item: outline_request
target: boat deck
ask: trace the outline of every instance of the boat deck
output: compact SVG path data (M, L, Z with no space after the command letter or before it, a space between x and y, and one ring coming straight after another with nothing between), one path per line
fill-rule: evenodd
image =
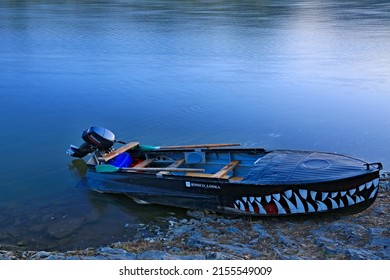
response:
M110 163L110 160L122 153L129 153L133 159L133 163L130 167L122 171L129 172L140 172L139 168L143 168L142 172L150 172L154 173L158 176L165 176L169 175L216 179L227 179L235 181L243 180L253 167L255 162L267 153L262 149L253 149L248 151L248 149L218 149L214 150L206 149L189 150L179 151L175 150L169 151L161 151L145 152L129 151L134 144L131 143L130 148L127 146L121 149L120 151L116 150L102 157L92 157L87 164L94 165L105 164ZM198 172L192 171L181 171L189 168L203 170ZM168 171L163 169L175 169L175 171Z
M234 183L241 182L247 184L291 184L330 181L362 175L370 172L370 167L364 161L351 157L330 153L302 151L291 151L287 150L267 151L260 149L230 148L218 148L216 149L200 149L147 151L122 149L121 153L129 153L132 159L132 165L117 169L113 171L126 172L135 172L152 173L159 177L170 176L184 176L198 178L207 178L211 180L228 180ZM113 157L107 155L101 158L94 157L90 164L95 165L111 163L105 159ZM116 157L119 152L114 152Z
M133 167L136 167L145 162L146 166L153 168L159 167L164 168L194 168L203 169L205 172L175 172L161 171L156 174L160 175L169 175L184 176L217 179L228 179L238 181L242 180L254 166L255 161L259 159L259 157L264 156L264 152L257 154L250 155L246 152L223 152L219 151L213 152L204 152L199 151L195 152L179 152L164 153L164 157L156 153L148 153L146 159Z

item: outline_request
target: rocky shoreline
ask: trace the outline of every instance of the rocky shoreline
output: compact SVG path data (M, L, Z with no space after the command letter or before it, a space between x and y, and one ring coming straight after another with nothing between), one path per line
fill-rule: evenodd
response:
M386 172L381 179L381 187L376 201L370 208L358 214L346 216L336 216L324 215L305 217L267 218L241 217L222 215L198 211L188 211L186 218L169 217L166 221L168 227L165 231L156 226L140 225L137 234L132 241L115 243L110 246L63 252L31 251L23 251L17 248L9 248L0 246L0 260L146 260L203 260L207 259L220 260L248 259L287 260L293 259L297 260L314 259L322 260L331 259L364 260L390 260L390 176Z

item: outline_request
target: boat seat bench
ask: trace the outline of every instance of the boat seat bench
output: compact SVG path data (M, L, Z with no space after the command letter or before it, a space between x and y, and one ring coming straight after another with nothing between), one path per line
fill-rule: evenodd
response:
M211 178L224 179L228 179L231 177L227 175L227 174L235 168L240 162L239 160L236 160L232 161L228 164L224 166L224 167L214 174L201 173L193 172L189 172L185 174L188 176L196 177ZM239 180L240 180L241 177L233 177Z
M239 160L236 160L232 161L221 169L221 170L214 174L213 174L212 178L222 178L224 176L236 167L240 162Z
M146 167L152 163L155 159L156 158L152 158L144 160L143 161L139 163L132 167L138 168L141 168Z
M184 163L185 159L183 158L178 160L177 160L168 166L168 168L177 168ZM171 173L168 171L161 171L156 175L167 175Z
M193 172L188 172L187 171L186 176L194 177L209 178L213 178L213 176L214 174L205 173ZM219 178L225 179L229 179L229 176L225 176L227 175L221 177Z

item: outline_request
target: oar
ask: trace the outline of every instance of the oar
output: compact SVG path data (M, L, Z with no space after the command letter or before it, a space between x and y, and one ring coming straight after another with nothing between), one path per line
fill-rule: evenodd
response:
M167 150L170 149L188 149L205 148L210 149L208 148L221 147L239 146L242 144L236 143L223 143L221 144L201 144L195 145L175 146L156 146L140 145L141 150L144 151Z
M204 169L190 168L135 168L137 167L131 168L122 168L107 164L101 164L103 165L99 165L95 166L95 168L98 173L105 172L129 171L153 171L157 172L161 171L176 172L205 172L205 170Z

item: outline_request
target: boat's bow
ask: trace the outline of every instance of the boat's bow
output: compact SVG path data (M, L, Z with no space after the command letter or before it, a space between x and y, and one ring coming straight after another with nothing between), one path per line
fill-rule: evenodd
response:
M331 153L300 151L273 151L256 161L252 169L245 178L244 181L249 182L254 182L264 184L291 184L316 183L339 180L365 175L377 172L382 168L380 163L374 164L370 164L362 160L347 156Z
M233 205L234 211L245 212L249 214L272 215L283 215L328 212L332 211L351 213L362 211L372 204L377 195L379 186L379 171L382 167L381 163L370 164L358 159L337 154L299 151L273 151L256 161L253 168L242 182L249 184L257 184L263 187L253 192L234 200Z

